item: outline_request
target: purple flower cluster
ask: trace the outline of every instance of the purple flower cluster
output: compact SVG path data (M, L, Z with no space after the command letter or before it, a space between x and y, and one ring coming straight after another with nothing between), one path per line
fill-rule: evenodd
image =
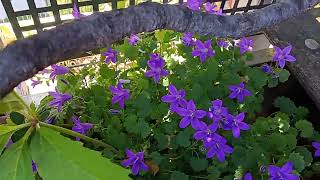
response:
M73 131L84 135L94 126L90 123L81 123L80 119L77 117L73 116L72 119L72 120L74 124L72 128ZM78 137L75 139L78 141L81 139Z
M229 42L226 41L222 39L223 40L217 40L217 46L219 46L219 47L227 49L229 46Z
M195 105L193 101L191 100L188 102L186 107L173 107L175 108L174 111L175 112L182 117L182 121L181 119L179 126L181 128L185 128L191 124L192 128L196 129L200 127L201 123L200 119L204 118L207 114L207 112L202 110L197 110Z
M149 169L147 165L145 164L144 159L144 152L141 152L135 153L132 151L128 149L126 151L126 155L128 159L123 160L121 163L124 167L128 167L131 166L132 170L132 174L137 176L140 170L141 169L145 171L147 171Z
M113 50L110 48L109 47L107 51L102 53L102 56L103 54L106 58L104 62L107 64L108 63L111 61L111 62L116 63L117 59L117 51Z
M202 5L203 5L203 7L205 11L206 12L210 14L220 15L224 15L221 8L217 10L215 9L217 9L217 5L215 4L213 4L209 2L203 3L206 1L200 0L188 0L187 2L187 6L189 9L197 11L200 10Z
M123 85L120 83L119 82L117 86L110 86L109 88L112 93L113 93L112 102L114 104L119 103L119 104L122 109L124 108L124 104L127 99L129 99L130 95L130 91L127 89L123 89Z
M284 68L286 62L295 62L296 60L296 58L291 55L290 56L291 49L292 51L292 46L290 45L286 47L282 50L278 47L274 47L275 51L275 53L273 57L273 61L277 62L280 68Z
M171 84L170 84L168 88L169 92L169 94L162 97L161 99L163 102L170 103L170 109L173 113L179 106L180 105L184 105L185 103L185 90L177 90L175 86Z
M72 99L72 96L69 94L64 94L56 92L49 92L49 95L53 97L53 100L49 102L49 106L52 107L57 107L58 112L61 112L62 108L62 107L64 104L66 102Z
M153 77L155 83L158 83L161 77L165 77L169 75L169 73L168 71L164 69L165 65L165 62L162 57L161 57L157 54L153 54L150 56L151 58L147 63L150 69L145 73L145 76L148 77Z
M293 168L293 163L291 162L287 162L287 163L282 166L283 167L279 167L272 165L270 165L268 169L270 177L269 180L299 180L299 176L294 174L292 174Z
M237 43L237 47L238 45L240 49L240 53L241 55L248 51L252 51L253 48L252 47L254 43L254 40L245 38L246 37L244 37L239 40L241 41Z

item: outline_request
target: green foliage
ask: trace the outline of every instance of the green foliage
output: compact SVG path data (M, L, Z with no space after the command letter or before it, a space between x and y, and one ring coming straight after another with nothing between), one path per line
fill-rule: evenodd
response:
M200 159L193 157L190 160L190 164L193 170L197 172L204 170L208 167L208 160L206 159Z
M2 125L0 127L0 152L2 152L12 135L17 131L27 126L25 125L27 124L23 124L23 125L14 126Z
M301 120L297 122L296 123L295 125L297 129L301 131L301 136L307 138L309 138L313 136L313 132L314 130L312 125L313 124L308 121L304 120Z
M178 171L174 171L171 175L170 180L189 180L188 176L187 175L183 173Z

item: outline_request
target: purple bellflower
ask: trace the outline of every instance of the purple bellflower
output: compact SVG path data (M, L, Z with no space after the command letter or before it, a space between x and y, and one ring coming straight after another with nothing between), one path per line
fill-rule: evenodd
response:
M229 90L231 90L231 94L229 96L230 100L231 99L237 98L238 102L242 103L243 102L245 97L247 96L251 96L252 94L249 90L245 89L245 86L243 82L239 83L241 84L235 85L231 85L229 86Z
M211 40L208 40L204 42L204 43L199 40L198 39L195 43L195 48L192 53L193 56L195 56L199 57L201 62L205 62L207 58L209 58L213 56L214 56L215 52L212 48L211 45Z
M145 76L148 77L153 77L154 82L157 83L158 83L161 77L165 77L168 76L169 72L168 71L164 69L165 65L165 61L157 54L153 54L152 56L151 54L151 61L150 59L147 63L150 69L147 72L146 70Z
M185 108L175 108L174 111L182 117L183 117L179 125L180 128L185 128L189 125L191 124L192 128L196 129L201 125L201 121L198 119L201 119L207 115L207 112L202 110L197 110L195 105L193 101L191 100L187 103L187 107Z
M73 9L72 14L75 19L79 19L83 17L85 17L85 15L81 14L75 2L73 5Z
M183 37L181 39L183 44L187 46L190 46L194 44L193 35L192 33L184 33Z
M35 87L36 86L42 83L42 81L31 79L32 83L31 85L34 89Z
M224 162L226 154L230 154L233 152L233 148L226 144L227 142L227 140L223 137L216 133L215 133L208 139L207 139L205 146L208 150L207 155L206 153L207 158L211 158L215 156L217 157L220 162Z
M128 98L129 100L130 95L130 91L127 89L123 89L123 87L121 83L117 83L119 84L116 86L110 86L109 88L110 90L113 94L112 100L112 104L119 103L120 106L123 110L125 102Z
M90 123L81 123L80 119L77 117L73 116L72 119L72 120L74 124L72 128L72 131L77 132L83 135L84 135L94 126ZM76 137L76 140L78 141L81 139L78 137Z
M121 163L124 167L127 167L132 166L132 174L137 176L140 170L141 169L145 171L147 171L149 169L147 165L145 164L144 159L144 152L139 152L135 154L134 152L128 149L126 151L126 155L128 159L123 160Z
M187 7L192 10L200 10L200 7L202 4L203 3L202 0L187 0Z
M220 120L228 115L228 111L227 108L223 107L222 104L223 104L222 100L218 99L217 99L213 101L212 102L212 107L209 108L208 117L208 118L213 119L213 124L212 124L214 131L216 131L219 125Z
M261 68L262 71L267 74L271 74L273 71L272 67L266 64L263 64Z
M320 142L312 142L312 146L317 149L316 150L316 151L314 155L316 156L314 157L320 157Z
M238 45L240 49L240 53L241 55L248 51L252 51L253 48L252 47L254 43L255 42L251 39L248 39L244 37L243 37L237 45L237 47Z
M109 47L107 51L102 53L102 56L103 54L106 58L104 62L107 64L108 63L111 61L114 63L116 63L117 59L117 51L115 50L113 50L110 48Z
M61 92L61 94L57 92L49 92L49 95L53 97L53 100L49 102L49 106L52 107L57 107L57 111L61 113L62 107L64 104L66 102L72 99L72 96L69 94L62 94Z
M227 49L229 47L229 43L226 41L222 39L223 40L217 40L217 46L219 46L219 47Z
M243 112L235 116L234 116L230 114L227 117L227 122L224 127L225 130L232 130L233 137L238 138L240 137L240 131L243 130L249 130L250 128L250 127L247 123L243 122L244 118L245 118L245 114Z
M209 2L208 2L204 4L204 8L207 13L211 14L215 14L216 11L215 10L216 6L217 8L216 4L213 4Z
M243 180L253 180L252 174L249 172L247 173L246 173Z
M286 47L282 50L278 47L274 47L275 51L275 53L273 57L273 61L276 61L278 64L280 68L284 68L286 62L295 62L296 60L296 58L291 55L290 56L291 49L292 51L292 46L290 45Z
M50 75L50 77L52 80L52 82L54 82L54 78L55 79L57 75L61 75L65 74L69 72L69 68L64 66L52 65L51 68L52 66L52 71Z
M199 121L201 122L200 123L197 128L196 131L193 136L194 138L194 139L198 140L202 140L204 144L205 144L211 140L212 135L215 133L216 129L215 125L211 124L212 125L208 125L204 122ZM208 139L209 141L207 141Z
M183 102L186 93L185 92L182 88L182 90L177 90L175 86L171 84L170 84L168 88L169 92L169 94L162 97L161 99L163 102L170 103L170 110L172 111L176 109L179 105L183 103L182 100Z
M270 165L268 169L270 177L269 180L299 180L299 176L294 174L292 174L293 167L293 163L291 162L287 162L287 163L282 166L283 167L279 167L272 165Z
M131 45L135 45L133 46L137 45L140 39L136 34L131 34L129 38L128 43Z

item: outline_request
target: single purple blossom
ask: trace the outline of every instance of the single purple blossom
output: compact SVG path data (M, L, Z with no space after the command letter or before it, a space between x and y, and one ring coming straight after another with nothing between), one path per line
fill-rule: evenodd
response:
M36 86L42 83L42 81L38 80L31 79L32 83L31 85L34 89L35 87Z
M145 164L144 159L144 152L139 152L135 154L134 152L128 149L126 151L126 155L128 159L126 159L121 162L122 166L127 167L132 166L132 174L137 176L140 170L141 169L145 171L147 171L149 169L147 165Z
M128 43L131 45L135 45L133 46L137 45L140 39L136 34L131 34L131 36L129 38Z
M183 44L187 46L190 46L194 44L193 35L192 33L184 33L183 37L181 39Z
M228 42L222 39L223 40L217 40L217 45L222 48L226 48L224 49L228 48L229 44Z
M112 104L119 103L119 104L122 109L124 108L124 104L127 99L129 99L130 95L130 91L127 89L123 89L123 87L121 83L117 83L119 84L116 86L110 86L109 88L110 90L113 94L112 100Z
M69 94L62 94L61 92L61 94L57 92L49 92L49 95L53 97L53 100L49 102L49 106L52 107L57 107L58 112L61 112L63 104L68 101L72 99L72 96Z
M227 124L225 124L224 129L227 130L232 130L233 137L238 138L240 137L240 131L243 130L249 130L250 128L250 127L247 123L243 122L243 121L245 117L245 113L242 112L236 116L234 116L230 114L227 117Z
M200 57L200 61L203 62L205 62L207 58L209 58L213 56L214 56L215 52L212 48L211 45L211 40L208 40L204 42L204 43L199 40L198 39L195 43L195 48L192 53L193 56L197 56Z
M83 17L85 17L85 15L81 14L75 2L73 5L73 9L72 14L75 19L79 19Z
M251 39L248 39L244 37L243 37L237 45L237 47L238 45L240 49L240 53L241 55L248 51L252 51L253 48L252 47L254 43L255 42Z
M209 138L207 138L205 146L208 150L207 155L206 153L207 158L211 158L215 156L217 157L220 162L224 162L226 154L230 154L233 152L233 148L226 144L227 142L227 140L223 137L216 133L215 133Z
M243 180L253 180L252 174L249 172L247 173L246 173Z
M212 101L212 107L209 108L208 117L208 118L213 119L213 126L214 131L216 131L219 125L220 120L228 115L228 111L227 108L223 107L222 104L223 104L222 100L218 99Z
M191 124L192 128L197 129L201 124L200 120L198 119L201 119L207 115L206 111L201 110L197 110L195 105L193 101L191 100L187 103L187 107L186 108L178 107L173 110L182 117L183 117L179 125L180 128L185 128L189 125Z
M164 69L165 65L165 61L159 55L155 54L151 55L151 61L150 59L147 63L150 69L145 73L145 76L148 77L153 77L155 83L158 83L161 77L163 77L168 76L169 72L168 71Z
M204 8L207 13L211 14L215 14L216 10L215 12L215 8L218 6L215 4L213 4L209 2L208 2L204 4Z
M194 139L198 140L202 140L204 144L206 144L208 139L210 139L215 132L216 130L216 128L214 124L208 125L204 122L200 121L200 123L197 128L196 131L193 136L194 138Z
M203 3L202 0L187 0L187 7L192 10L200 10L200 7L202 4Z
M312 142L312 145L315 149L316 147L315 157L320 157L320 142Z
M271 74L273 71L272 67L266 64L263 64L261 68L262 71L267 74Z
M181 104L185 102L183 102L186 93L185 92L182 88L182 90L177 90L175 86L171 84L170 84L168 88L169 92L169 94L162 97L161 99L163 102L170 103L170 110L172 111Z
M290 45L286 47L282 50L278 47L274 47L275 51L275 53L273 57L273 61L279 62L278 63L280 67L280 68L284 68L286 61L291 62L295 62L296 60L296 58L291 55L290 56L291 49L292 51L292 46Z
M51 68L52 66L52 71L50 75L50 77L54 83L54 79L55 79L57 75L61 75L65 74L69 72L69 68L64 66L52 65Z
M231 90L231 94L229 96L230 100L231 99L237 98L238 102L242 103L243 102L245 97L248 96L252 96L252 94L249 90L245 89L245 86L243 82L239 83L241 84L235 85L231 85L229 86L229 90Z
M94 126L90 123L81 123L80 119L77 117L73 116L72 119L72 120L74 124L72 128L72 131L77 132L83 135L84 135ZM76 137L76 140L78 141L81 139L78 137Z
M32 167L33 173L37 173L38 169L37 171L37 166L35 162L32 160Z
M282 166L283 167L279 167L272 165L270 165L268 169L270 177L269 180L299 180L299 176L294 174L292 174L293 167L293 163L291 162L287 162L287 163Z
M102 53L102 55L106 56L106 58L104 62L107 63L109 63L111 61L114 63L116 63L117 59L117 51L115 50L113 50L110 48L109 47L107 51Z

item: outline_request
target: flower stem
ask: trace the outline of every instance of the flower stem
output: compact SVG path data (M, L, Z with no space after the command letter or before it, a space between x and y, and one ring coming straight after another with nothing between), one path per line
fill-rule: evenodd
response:
M62 127L49 124L42 122L40 122L40 126L46 127L62 133L75 137L79 137L79 138L91 143L102 146L103 147L111 149L113 152L117 153L118 151L117 149L110 145L103 142L89 137L73 131Z

